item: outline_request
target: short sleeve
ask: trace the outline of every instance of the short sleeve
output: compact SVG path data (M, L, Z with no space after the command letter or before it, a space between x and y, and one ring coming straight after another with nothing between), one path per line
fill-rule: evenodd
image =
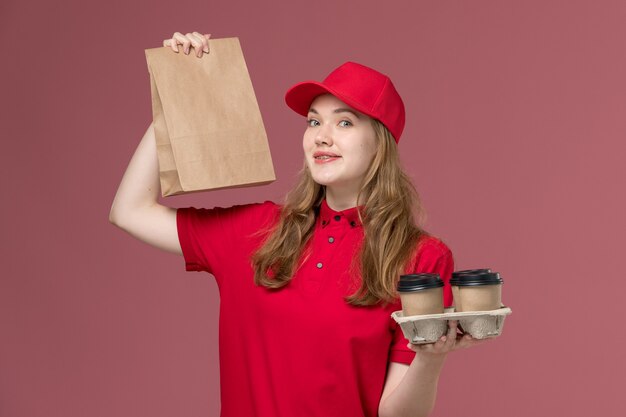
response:
M218 207L210 209L190 207L177 209L176 218L178 235L187 271L205 271L213 274L217 262L227 262L241 250L246 247L245 242L255 238L265 229L269 228L279 212L279 206L271 202L234 206L226 208Z
M444 307L450 307L453 301L450 280L454 267L454 260L451 250L439 239L429 236L422 241L419 246L413 261L407 269L407 273L437 273L444 282L444 288L443 295ZM394 322L394 334L390 354L390 361L410 364L415 356L415 352L407 348L408 341L405 337L399 325Z

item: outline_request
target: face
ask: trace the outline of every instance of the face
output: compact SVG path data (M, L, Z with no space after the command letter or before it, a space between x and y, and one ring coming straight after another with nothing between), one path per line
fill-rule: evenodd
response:
M315 182L332 189L336 192L352 193L356 196L377 149L375 136L370 117L352 108L331 94L325 94L317 97L312 103L307 118L307 126L303 139L303 148L307 165Z

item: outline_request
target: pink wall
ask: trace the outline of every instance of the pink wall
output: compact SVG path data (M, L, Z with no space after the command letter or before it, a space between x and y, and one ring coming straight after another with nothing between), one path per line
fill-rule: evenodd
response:
M109 1L62 0L55 2L4 2L0 5L2 158L2 271L0 281L0 417L215 416L220 408L217 348L218 289L210 275L184 272L183 260L138 242L108 223L108 212L120 179L151 117L149 80L143 49L157 46L174 31L210 31L215 38L239 36L268 131L279 180L269 186L167 198L163 203L173 207L227 205L282 197L301 163L300 144L304 122L283 104L284 91L296 81L321 78L332 68L349 59L362 62L389 74L405 99L409 120L399 148L429 212L428 228L447 242L454 251L458 269L492 266L505 278L504 302L514 309L501 338L481 347L451 354L441 379L435 416L619 415L625 367L623 319L618 304L626 288L622 270L625 223L624 167L626 120L626 5L620 1L373 1L259 2L236 0L219 2Z

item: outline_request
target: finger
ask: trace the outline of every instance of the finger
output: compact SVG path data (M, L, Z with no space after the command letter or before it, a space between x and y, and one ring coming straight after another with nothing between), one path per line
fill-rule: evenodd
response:
M458 345L458 349L465 349L469 347L479 343L479 341L471 336L469 335L465 335L459 341Z
M474 339L468 334L464 335L458 339L457 348L462 349L460 348L465 348L470 346Z
M414 344L409 342L407 346L408 348L417 353L420 352L426 352L430 351L431 348L432 350L432 343L422 344Z
M194 48L195 54L197 57L201 57L203 51L203 47L202 40L195 33L187 33L186 36L190 39L192 47Z
M202 41L192 33L187 33L185 36L189 39L195 51L195 53L197 57L201 56L202 52Z
M439 352L441 352L445 347L448 342L449 338L447 335L443 335L434 343L431 346L432 351Z
M170 47L173 51L177 53L179 52L175 41L174 38L169 38L171 39L165 39L163 42L163 46L166 47Z
M435 342L422 344L414 344L409 342L407 345L408 348L417 353L422 352L433 353L435 348L436 344Z
M193 33L194 37L198 40L197 53L197 57L201 57L203 53L208 53L207 51L208 47L208 43L202 34L200 34L196 32Z
M447 341L446 345L449 349L453 348L456 342L457 336L457 329L458 321L454 320L449 320L448 323Z
M205 53L209 53L209 49L208 38L204 35L201 34L197 32L193 32L194 35L201 40L203 46L202 51Z
M461 339L457 345L457 348L466 348L475 346L486 343L491 339L489 338L481 339L477 339L472 337L468 334L461 338Z
M454 330L453 334L456 334L456 330L458 327L458 320L449 320L448 323L448 328L450 333L453 329Z
M182 45L183 46L183 50L185 54L188 54L190 49L191 43L191 42L186 36L179 32L176 32L173 37L174 41L178 44Z
M198 57L202 57L202 53L208 53L208 43L204 36L198 32L192 32L193 37L198 40L199 44L198 51Z

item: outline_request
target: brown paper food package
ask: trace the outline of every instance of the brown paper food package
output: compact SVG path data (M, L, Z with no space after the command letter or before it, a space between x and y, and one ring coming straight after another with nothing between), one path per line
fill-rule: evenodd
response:
M175 53L168 47L154 48L145 50L151 83L153 121L155 132L159 165L161 190L163 197L207 190L266 184L275 180L275 176L266 133L256 98L238 38L209 39L209 53L199 58L192 51L186 56L182 51Z

